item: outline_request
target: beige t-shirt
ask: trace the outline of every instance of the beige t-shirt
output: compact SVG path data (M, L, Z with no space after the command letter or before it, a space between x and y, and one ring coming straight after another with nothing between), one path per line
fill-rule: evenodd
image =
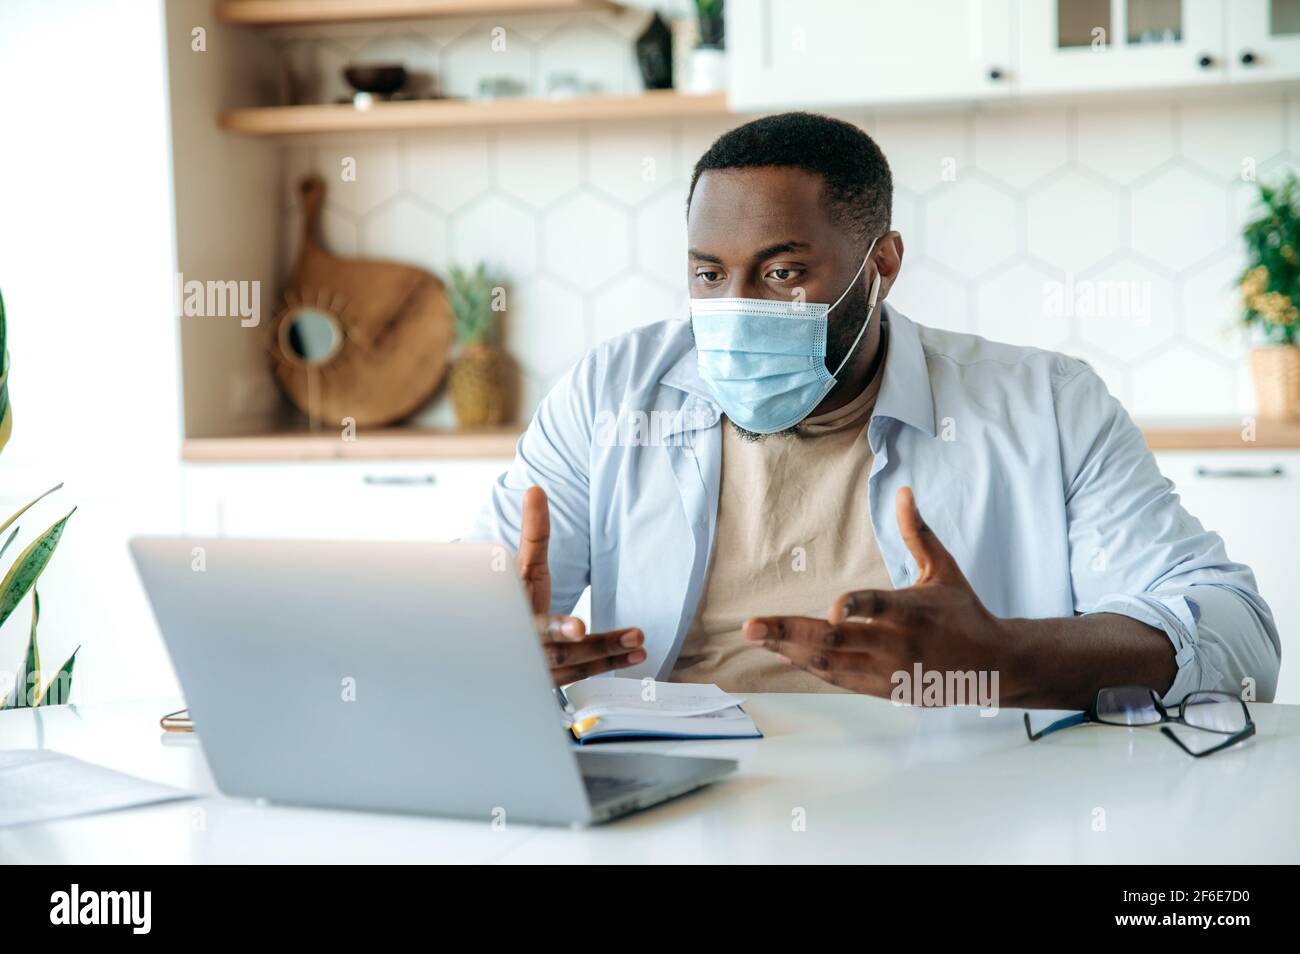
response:
M824 618L837 595L861 588L892 589L892 584L877 544L868 508L867 482L874 458L866 434L883 374L878 373L870 386L844 408L803 421L798 434L773 434L760 441L745 440L724 419L722 469L715 545L701 602L671 676L674 682L716 683L725 691L836 692L843 690L777 658L771 651L751 645L740 632L746 618L769 615L803 615Z

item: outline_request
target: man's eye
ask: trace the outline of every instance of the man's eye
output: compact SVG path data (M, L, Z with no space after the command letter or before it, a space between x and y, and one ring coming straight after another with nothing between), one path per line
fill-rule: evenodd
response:
M702 279L707 282L712 282L717 280L720 274L718 271L702 271L697 273L697 277Z
M792 278L798 273L798 269L788 268L774 268L769 271L768 276L779 281L786 281Z

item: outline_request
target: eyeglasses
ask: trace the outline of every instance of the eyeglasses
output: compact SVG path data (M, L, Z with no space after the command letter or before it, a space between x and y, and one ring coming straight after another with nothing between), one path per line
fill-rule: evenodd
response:
M1254 735L1255 725L1244 701L1231 693L1219 691L1198 691L1190 693L1179 704L1166 708L1151 688L1134 686L1101 688L1090 710L1059 719L1037 732L1032 731L1028 712L1024 717L1025 728L1031 742L1051 733L1074 726L1091 723L1132 727L1153 725L1170 722L1227 736L1223 741L1201 751L1193 751L1167 726L1162 726L1161 731L1189 755L1199 758L1232 746Z

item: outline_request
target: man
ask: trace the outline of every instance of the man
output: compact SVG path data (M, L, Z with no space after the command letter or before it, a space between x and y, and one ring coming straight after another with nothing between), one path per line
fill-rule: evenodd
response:
M1248 567L1228 561L1222 542L1183 510L1131 420L1087 364L1066 356L923 327L884 304L903 264L904 240L890 227L891 176L879 147L857 127L825 117L794 112L753 121L722 136L695 165L688 204L690 318L640 328L590 351L542 403L472 535L515 547L557 684L616 668L638 677L714 682L732 691L854 691L889 697L901 672L996 672L1002 706L1087 708L1100 687L1147 685L1173 703L1194 689L1252 690L1261 701L1274 696L1280 657L1279 637ZM567 613L590 584L594 636Z

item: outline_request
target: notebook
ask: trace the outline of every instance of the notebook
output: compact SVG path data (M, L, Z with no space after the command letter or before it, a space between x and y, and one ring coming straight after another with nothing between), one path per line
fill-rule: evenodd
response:
M11 750L0 752L0 789L5 793L0 803L0 828L116 810L167 801L194 798L191 793L122 773L50 750Z
M742 698L723 692L717 685L672 683L626 678L599 676L580 681L556 690L562 709L562 720L580 745L619 739L709 739L761 738L762 734L741 706Z

